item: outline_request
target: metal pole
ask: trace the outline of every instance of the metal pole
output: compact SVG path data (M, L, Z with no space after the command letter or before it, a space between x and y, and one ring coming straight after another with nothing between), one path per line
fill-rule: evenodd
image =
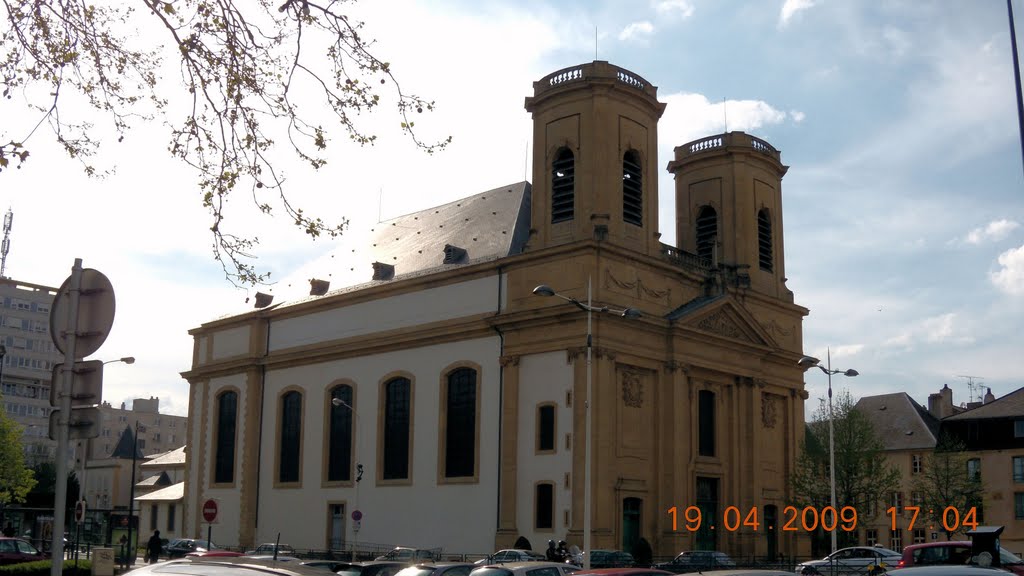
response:
M66 516L67 482L68 469L67 462L67 454L70 432L69 426L72 407L72 390L74 378L74 364L77 359L76 342L82 274L82 259L76 257L72 270L70 286L66 342L67 352L64 357L64 384L51 383L51 385L60 385L60 416L58 428L54 511L54 522L51 549L51 576L61 576L63 565L63 538Z
M1024 159L1024 98L1022 98L1022 93L1020 69L1012 8L1012 0L1007 0L1008 15L1010 32L1012 58L1015 80L1018 117L1019 133L1021 141L1021 147L1022 159Z
M586 353L586 397L584 406L585 414L585 452L584 485L583 554L583 571L590 570L591 529L591 424L592 374L592 294L591 277L588 275L587 326Z
M834 515L837 509L836 504L835 466L834 449L834 435L832 397L832 384L831 382L832 372L830 360L830 348L827 354L828 371L827 369L828 381L829 423L829 441L830 475L831 503ZM837 549L837 530L831 530L831 550L833 554Z
M134 519L134 501L135 479L137 452L138 421L137 416L134 425L132 463L129 505L128 530L128 552L126 560L127 567L130 568L134 563L137 553L137 545L133 546L132 541L132 535Z

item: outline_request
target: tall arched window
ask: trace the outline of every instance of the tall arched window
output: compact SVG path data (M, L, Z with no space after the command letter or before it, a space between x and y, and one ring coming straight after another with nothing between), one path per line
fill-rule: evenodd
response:
M335 482L347 482L352 480L351 469L353 442L353 387L344 383L332 388L330 393L331 403L329 408L328 465L327 481Z
M471 368L458 368L448 374L446 383L445 420L444 477L449 478L473 477L476 473L477 398L477 371Z
M552 223L557 223L574 219L574 156L570 148L562 147L556 153L552 168L552 179L551 188L552 192L551 205Z
M700 208L697 215L696 224L696 243L697 255L710 261L713 261L714 251L714 246L717 236L717 213L713 207L706 205Z
M382 478L386 480L409 479L409 470L411 419L411 383L408 378L399 377L389 380L384 386L383 456Z
M302 410L302 394L297 391L290 391L281 396L280 405L280 436L278 481L282 483L300 482L301 446Z
M623 157L623 218L626 223L642 226L642 172L638 153L634 150L627 150Z
M759 265L760 269L766 271L771 272L773 268L772 232L769 212L767 208L762 208L758 213L758 243Z
M216 410L217 417L216 430L216 452L214 470L214 483L232 483L234 469L237 421L237 393L233 391L228 391L218 395Z

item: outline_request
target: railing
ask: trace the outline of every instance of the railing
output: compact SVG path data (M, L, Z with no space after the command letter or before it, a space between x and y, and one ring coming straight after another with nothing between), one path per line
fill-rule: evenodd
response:
M749 135L743 132L730 132L728 133L707 137L684 144L675 149L676 159L709 151L727 148L748 148L758 153L764 154L780 162L779 151L762 139Z
M669 245L662 243L661 248L661 253L671 262L681 267L701 272L709 271L712 267L711 261L707 259L697 255Z
M642 77L632 72L603 61L596 61L591 63L569 67L554 72L546 76L535 84L535 95L565 84L586 79L611 79L641 91L654 95L655 88Z

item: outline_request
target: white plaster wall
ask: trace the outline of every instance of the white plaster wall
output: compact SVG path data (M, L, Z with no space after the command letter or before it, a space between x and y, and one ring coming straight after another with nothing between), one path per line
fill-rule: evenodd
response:
M204 335L198 337L198 353L196 357L196 365L202 365L208 362L207 353L207 348L208 336Z
M497 307L497 278L492 276L329 310L308 315L273 322L269 340L270 350L274 350L356 336L494 311Z
M213 340L212 356L211 360L215 360L235 356L242 355L248 352L249 348L249 326L241 326L215 332L212 336Z
M535 549L545 550L547 539L564 540L569 526L564 523L564 511L569 509L571 523L571 491L565 488L565 474L572 472L572 451L566 448L565 436L573 430L572 408L566 405L566 392L573 388L573 365L567 361L565 350L525 356L520 359L519 413L517 508L516 525L519 533L527 537ZM536 454L537 405L547 402L556 402L555 454ZM535 484L544 481L554 481L554 531L538 531L534 529L535 501Z
M481 339L451 343L267 372L266 380L257 541L272 541L280 531L282 541L300 548L325 549L329 502L346 501L346 546L353 541L434 548L439 546L452 553L487 553L493 551L498 506L498 425L500 364L500 342L497 335ZM470 484L438 484L440 380L443 369L458 361L471 361L480 365L480 394L479 483ZM377 418L381 378L399 369L413 375L412 485L406 486L377 486ZM343 377L355 382L356 461L364 464L364 478L355 488L322 488L325 386ZM303 452L302 489L274 489L278 392L293 384L304 388ZM356 507L364 513L360 531L356 535L350 515ZM496 295L492 279L492 305Z

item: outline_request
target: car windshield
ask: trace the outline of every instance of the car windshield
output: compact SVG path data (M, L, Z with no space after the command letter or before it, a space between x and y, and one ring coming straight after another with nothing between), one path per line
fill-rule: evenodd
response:
M1014 554L1008 550L1004 548L1000 548L1000 560L1001 564L1005 565L1014 564L1024 564L1024 560Z
M428 576L435 571L435 567L424 567L417 566L405 568L399 571L396 576Z
M512 576L512 571L498 567L481 567L473 570L470 574L470 576Z

